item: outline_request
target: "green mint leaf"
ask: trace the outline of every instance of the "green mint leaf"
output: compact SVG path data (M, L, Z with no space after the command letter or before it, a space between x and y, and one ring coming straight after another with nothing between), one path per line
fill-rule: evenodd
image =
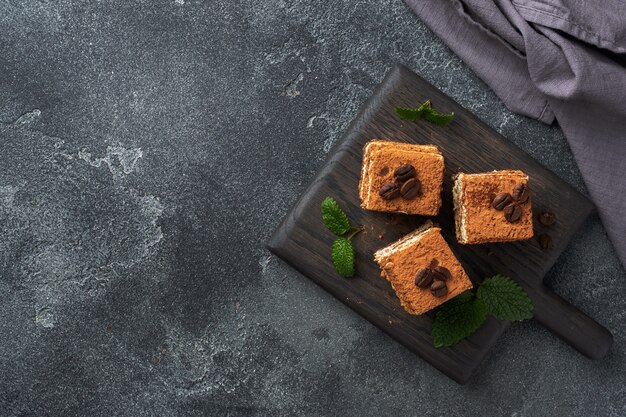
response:
M332 249L332 261L338 273L342 276L346 278L352 277L355 272L355 253L350 239L344 238L338 238L333 242Z
M416 108L406 108L396 107L395 112L396 110L396 113L401 119L409 121L414 121L418 119L422 116L423 112L424 111Z
M484 304L472 292L467 291L448 301L439 307L432 324L432 334L434 346L438 348L446 346L452 346L471 334L478 329L486 318L486 309Z
M422 105L417 108L408 108L396 107L396 112L399 117L404 120L410 121L414 121L422 117L427 111L431 109L431 105L430 100L426 100Z
M489 314L498 319L503 320L521 320L533 318L533 305L528 296L522 288L510 278L502 275L494 275L496 276L484 280L477 290L477 296L484 304Z
M436 110L432 109L428 109L423 115L424 119L436 125L441 126L446 125L451 122L454 117L454 113L444 114L439 114Z
M351 229L348 218L344 212L333 198L327 196L321 204L322 218L327 228L336 235L342 235Z
M419 108L408 108L396 107L395 111L401 119L409 121L414 121L422 118L434 124L441 126L448 124L454 118L454 113L446 114L441 114L432 108L430 100L426 100Z

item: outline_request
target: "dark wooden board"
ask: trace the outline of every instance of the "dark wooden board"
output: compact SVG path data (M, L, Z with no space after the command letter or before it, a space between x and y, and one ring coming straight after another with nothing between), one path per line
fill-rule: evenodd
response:
M425 219L417 216L396 215L366 211L360 208L357 185L359 180L363 144L374 138L405 142L438 145L445 157L446 171L443 195L443 206L435 220L442 228L444 236L474 282L499 272L511 276L527 290L535 306L535 318L589 358L600 358L609 351L613 337L606 329L544 286L543 278L593 207L585 197L461 106L404 66L397 65L389 74L360 112L317 176L280 225L267 245L270 250L412 351L458 382L466 382L490 348L509 324L489 318L476 333L452 348L434 348L430 334L432 315L412 316L404 311L388 282L380 277L380 270L373 260L374 251L394 241L423 223ZM545 208L558 214L558 222L548 230L555 240L555 247L549 252L542 251L535 240L502 244L460 245L455 240L452 200L452 176L459 171L471 173L514 168L529 173L535 214ZM357 235L354 240L357 257L357 277L345 280L336 274L330 261L330 247L334 237L324 226L320 214L320 203L327 196L333 196L346 211L352 223L365 226L367 232ZM394 112L395 106L414 106L428 99L439 111L456 113L454 121L446 127L440 127L425 123L409 123L399 120ZM535 215L535 231L539 228Z

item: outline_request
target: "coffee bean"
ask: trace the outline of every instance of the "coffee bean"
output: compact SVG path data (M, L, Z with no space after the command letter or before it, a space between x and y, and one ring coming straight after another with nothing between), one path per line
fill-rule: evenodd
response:
M512 198L510 194L508 193L500 193L495 196L492 201L491 206L497 210L501 211L502 210L508 205L512 202Z
M385 183L381 188L379 192L379 195L385 200L391 200L400 196L400 189L396 184L392 183Z
M401 164L394 172L394 177L399 181L403 182L409 179L414 178L416 173L415 169L412 165L408 164Z
M418 271L416 275L415 282L416 285L421 288L426 288L431 285L431 284L433 280L433 276L431 270L427 268L423 268Z
M515 185L512 195L512 198L516 201L520 203L524 203L529 200L530 194L530 190L527 184L519 183Z
M510 223L515 223L519 221L521 217L522 213L522 209L519 205L515 204L509 204L504 210L504 215L506 220Z
M545 233L540 235L537 237L540 247L544 250L549 250L553 248L553 240L551 236Z
M542 211L539 215L539 221L542 225L547 226L553 225L556 221L556 215L550 212L546 212Z
M445 296L448 292L447 284L443 281L435 280L432 284L430 288L433 295L437 297L441 297Z
M452 278L452 276L450 272L447 268L440 266L436 266L432 271L433 278L436 280L445 281L447 281Z
M389 171L389 167L387 166L385 166L380 170L379 175L383 177L387 175Z
M420 194L421 187L421 183L415 178L411 178L404 182L400 189L400 193L404 199L412 199Z

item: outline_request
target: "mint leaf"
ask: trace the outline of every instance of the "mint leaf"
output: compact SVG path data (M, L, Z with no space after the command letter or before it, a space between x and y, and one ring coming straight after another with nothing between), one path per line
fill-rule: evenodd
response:
M414 121L418 119L423 116L426 111L431 108L430 100L425 101L420 107L416 108L408 108L396 107L395 112L401 119L409 121Z
M346 237L342 237L338 238L333 242L331 256L332 261L335 268L340 275L347 278L352 277L355 273L355 253L351 241L354 236L364 229L351 227L345 212L339 206L337 202L331 197L326 197L321 204L322 217L325 224L330 231L339 236L344 235L348 232L352 232Z
M423 112L417 109L413 108L404 108L396 107L395 111L398 116L403 120L412 121L416 120L420 118Z
M395 111L402 120L413 121L420 119L424 119L434 124L441 126L448 124L454 118L454 113L446 114L441 114L432 108L430 100L426 100L419 108L408 108L396 107Z
M478 289L477 296L484 304L489 314L498 319L503 320L521 320L533 318L533 304L523 289L510 278L499 274L484 280Z
M452 346L471 334L478 329L486 318L486 308L482 301L477 298L472 292L467 291L448 301L439 307L432 324L432 332L433 342L435 347Z
M338 273L342 276L346 278L352 277L355 272L355 253L350 239L344 238L338 238L333 242L332 249L332 261Z
M432 109L428 109L423 116L424 119L436 125L441 126L446 125L451 122L454 117L454 113L444 114L439 114L436 110Z
M327 196L321 204L322 218L327 228L336 235L342 235L351 229L348 218L344 212L333 198Z

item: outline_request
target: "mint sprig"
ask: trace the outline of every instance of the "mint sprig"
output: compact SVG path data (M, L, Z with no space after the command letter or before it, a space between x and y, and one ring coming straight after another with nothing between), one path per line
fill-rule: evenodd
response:
M448 114L443 114L432 108L430 100L426 100L423 104L416 108L410 108L396 107L395 112L401 119L409 121L415 121L419 119L423 119L438 126L444 126L451 122L454 117L454 113L452 112Z
M338 236L342 236L349 232L349 236L336 238L332 246L331 259L336 270L343 277L348 278L354 276L355 272L355 254L352 242L352 238L363 229L357 228L351 226L345 213L333 198L327 196L321 204L322 219L327 228L333 233Z
M467 291L449 300L438 308L432 326L433 343L435 347L452 346L473 333L480 327L488 314L500 320L525 320L533 317L533 304L523 289L509 277L498 274L490 278L485 279L479 286L477 292Z
M424 114L423 118L427 121L436 125L440 126L444 126L451 122L454 117L454 113L452 112L448 114L441 114L434 110L430 110Z

